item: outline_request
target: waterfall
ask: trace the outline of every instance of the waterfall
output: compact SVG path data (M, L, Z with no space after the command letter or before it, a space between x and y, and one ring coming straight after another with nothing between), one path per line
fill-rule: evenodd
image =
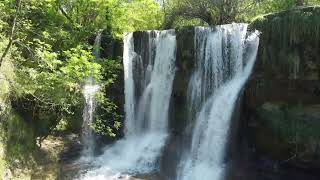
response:
M101 52L100 54L101 48L101 40L104 29L100 29L97 34L94 42L93 53L93 54L98 60L101 56Z
M118 179L135 174L140 174L149 173L158 169L158 160L161 154L162 149L165 144L168 134L167 130L168 126L168 114L173 81L175 73L176 39L174 31L170 30L166 31L149 31L140 35L131 33L127 34L124 39L124 59L125 97L125 137L113 144L105 148L104 153L95 159L93 163L94 168L82 176L81 179Z
M190 112L195 115L191 117L191 123L195 123L193 130L190 150L185 154L178 170L177 180L220 180L224 179L225 165L224 161L229 130L230 122L238 96L242 88L249 76L255 61L259 42L257 32L247 35L247 24L231 24L229 25L224 25L213 28L196 27L195 32L196 66L190 80L188 90L188 101Z
M194 32L194 64L186 91L188 112L186 120L189 124L186 129L187 134L191 134L190 142L184 150L178 166L176 176L176 180L224 180L227 168L226 155L228 138L230 131L231 121L235 106L241 91L253 68L259 44L258 32L248 33L246 24L230 24L213 27L196 27ZM170 99L172 95L172 88L176 69L175 65L176 51L176 36L174 30L154 31L127 33L124 38L124 52L123 57L125 88L125 104L124 137L112 144L106 146L102 155L93 158L89 168L81 175L80 179L88 180L93 179L128 179L135 175L148 174L160 171L159 165L163 150L169 135L168 128L168 118ZM89 98L100 88L92 83L85 96L87 104L88 119L92 121L92 114L94 110L94 102Z
M136 136L146 132L156 132L167 133L169 103L171 95L173 81L175 73L175 62L176 40L173 31L152 31L147 34L148 43L146 47L141 47L141 49L144 54L143 56L139 55L132 51L133 45L133 39L130 33L125 41L130 41L128 49L125 49L124 63L125 71L125 88L126 104L125 102L126 117L125 132L127 136ZM136 76L134 80L132 76ZM143 51L147 51L148 53L143 52Z
M85 157L89 157L93 155L94 141L94 136L92 130L90 126L93 122L94 118L94 112L96 103L95 101L94 94L99 91L100 86L96 84L92 78L88 78L85 85L84 85L82 93L83 93L85 100L85 106L83 112L83 121L82 138L82 142L84 146L82 154Z
M85 104L83 112L82 138L82 142L84 146L83 148L82 157L84 158L91 157L93 154L93 150L95 145L94 140L94 135L92 131L91 127L90 127L94 120L94 116L95 106L96 104L94 95L99 91L100 87L92 77L87 77L85 81L85 85L83 86L82 93L85 99ZM100 58L101 38L103 30L100 30L97 34L96 38L95 39L93 55L98 59Z

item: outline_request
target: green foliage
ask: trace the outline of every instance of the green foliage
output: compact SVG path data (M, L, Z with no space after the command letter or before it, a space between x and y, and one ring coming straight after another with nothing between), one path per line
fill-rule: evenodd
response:
M10 100L9 98L11 94L11 90L14 88L15 84L16 76L15 71L15 67L13 62L11 62L15 59L13 58L10 58L11 54L15 54L17 56L14 58L18 58L19 58L19 54L15 48L12 48L10 52L8 57L4 59L4 60L1 67L0 68L0 85L1 83L0 90L0 125L2 120L3 122L4 120L4 116L8 111L10 107ZM6 38L0 34L0 52L3 52L6 44L8 42Z
M75 34L77 39L87 37L93 32L96 32L100 29L106 29L108 32L117 37L122 37L123 33L126 32L159 28L161 24L163 15L159 5L153 0L137 0L133 1L113 0L77 0L73 1L65 0L52 1L52 7L54 7L64 16L63 18L67 23L72 25L73 29L78 33ZM148 12L144 10L148 8Z
M220 13L223 11L223 2L219 0L200 0L200 2L197 0L168 0L165 5L166 15L164 26L166 28L172 28L176 23L178 26L191 25L189 24L183 24L189 21L190 20L198 19L200 23L204 24L203 22L210 25L219 24ZM200 24L195 24L198 25Z
M121 127L120 116L117 112L117 108L118 108L114 103L100 93L98 96L98 103L97 114L94 123L91 125L94 131L99 134L102 135L108 136L115 137L117 132L120 128Z
M255 5L254 10L252 10L248 13L249 12L245 12L240 18L246 20L246 21L250 21L255 17L259 15L264 14L278 12L280 11L289 9L297 6L296 4L297 0L263 0L261 1Z
M91 76L98 80L102 79L101 72L101 65L94 62L95 58L91 54L91 49L86 49L80 46L63 52L61 56L64 60L59 60L57 54L51 51L50 46L40 42L41 48L35 48L35 58L34 63L30 64L27 62L20 62L23 64L23 68L18 71L18 81L20 86L19 91L19 95L27 99L26 103L34 107L28 110L24 110L22 114L32 114L30 116L31 122L33 122L36 135L41 139L41 137L46 137L60 121L62 119L77 118L73 116L75 109L80 108L81 110L83 101L81 91L85 78ZM50 117L46 114L51 111ZM18 106L19 109L23 107Z
M111 11L111 22L113 30L113 34L117 37L122 37L124 32L131 32L136 31L156 29L160 28L164 16L160 6L153 0L141 0L129 1L113 0L110 1Z
M104 28L109 35L119 35L126 31L131 31L142 29L155 28L162 21L161 17L155 14L161 11L159 5L150 0L143 0L131 2L116 0L77 0L73 1L61 0L51 0L43 1L31 0L22 2L17 21L17 29L14 33L14 44L10 49L6 59L1 66L0 80L2 85L0 95L1 114L6 108L10 109L11 102L13 107L30 126L32 132L39 143L48 135L53 132L59 122L65 122L64 128L80 127L82 116L83 98L81 92L82 87L87 77L92 77L106 88L113 83L120 68L119 62L109 60L96 63L96 59L92 55L88 39L92 37L93 33ZM16 11L16 0L5 0L0 3L0 26L1 30L0 37L0 54L2 54L8 43L8 35L10 34L13 16ZM110 124L119 119L119 115L114 112L116 106L104 95L100 95L103 115L108 113ZM144 12L141 7L148 7L152 10L149 14ZM6 121L11 120L1 118Z
M320 14L320 7L314 6L316 7L311 7L295 9L278 13L268 15L256 18L252 23L251 27L255 28L263 32L263 40L270 42L271 41L277 41L281 45L285 47L294 44L298 44L302 42L307 40L312 41L317 41L320 37L320 20L319 22Z
M0 75L0 85L1 83L0 90L0 115L3 115L5 112L8 106L8 97L10 94L10 84L8 80L6 78L5 74L3 74L3 68L1 68ZM1 118L0 120L1 122Z
M121 126L121 124L120 120L121 116L119 114L117 105L109 98L111 98L109 94L108 93L108 87L114 83L114 81L118 79L118 74L121 73L122 65L121 67L120 61L114 60L103 60L99 62L102 66L103 68L102 74L103 78L102 82L105 88L102 89L96 96L97 103L96 116L95 122L92 125L93 130L97 133L104 136L108 135L112 137L115 137Z
M212 25L223 24L235 22L249 22L255 17L259 15L264 14L286 10L302 5L320 5L320 2L316 0L301 0L301 2L298 0L230 0L167 0L165 7L165 12L166 16L164 24L165 28L193 25L201 25L205 24ZM189 19L193 21L190 25ZM198 21L194 21L194 19L198 19Z
M4 177L7 166L7 164L5 160L5 146L4 148L5 143L3 139L4 135L3 132L3 128L0 124L0 178L3 178Z
M102 79L103 77L102 83L104 83L104 86L108 87L109 85L113 84L116 79L118 79L118 76L120 72L121 74L122 66L121 61L117 60L102 59L104 60L100 60L99 63L102 67L102 73L101 71Z
M6 157L9 162L13 162L15 159L24 160L28 157L34 148L36 144L35 143L34 135L32 129L23 118L22 118L14 112L12 111L8 117L8 121L6 122L4 127L6 131L8 136L5 138L6 144L5 149L6 147L5 153L6 151Z
M63 76L68 77L66 78L70 81L74 81L74 83L79 84L84 83L84 79L89 76L93 78L98 81L102 78L101 73L101 65L97 63L95 63L95 59L92 55L91 50L85 50L80 47L78 47L67 51L65 51L66 60L67 62L64 66L60 68L63 73ZM71 84L73 83L68 83Z
M190 25L205 25L203 24L214 25L225 24L234 22L239 21L244 22L247 18L247 17L255 13L257 7L262 1L250 0L168 0L165 7L166 13L166 18L164 24L165 28ZM192 19L193 23L187 22ZM195 21L196 18L199 21Z
M72 104L74 100L71 97L81 92L81 85L84 81L85 78L91 75L100 80L100 75L99 75L101 67L99 64L93 62L94 58L89 51L79 46L63 52L64 60L57 59L57 54L49 49L36 49L35 59L33 63L29 65L29 62L21 62L23 65L23 69L19 70L19 83L21 86L21 93L25 94L29 94L39 99L42 99L49 104L56 105L65 104L66 108Z
M253 8L246 12L245 12L241 15L240 15L239 19L249 22L256 17L260 15L271 13L275 13L281 11L283 11L295 8L302 5L299 3L303 3L304 6L313 5L320 5L320 2L317 0L300 0L303 2L299 2L299 0L262 0L261 1L257 1L257 2L253 7Z

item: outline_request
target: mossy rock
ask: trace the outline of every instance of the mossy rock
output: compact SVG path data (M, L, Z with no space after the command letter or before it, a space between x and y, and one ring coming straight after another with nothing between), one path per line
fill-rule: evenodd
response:
M260 119L264 120L268 124L288 142L294 138L298 143L302 143L307 142L309 138L318 139L320 143L320 105L307 105L309 106L298 105L290 106L286 104L279 104L267 102L263 104L261 108L259 108L259 115Z
M307 7L292 9L276 13L269 14L257 17L250 25L250 29L256 29L261 31L260 46L258 56L259 62L263 67L264 71L271 76L284 76L293 79L301 78L308 79L319 80L320 74L319 58L320 46L320 6L313 6L311 7Z
M25 161L33 151L35 149L36 145L34 134L32 128L16 113L12 111L11 112L8 116L8 118L4 126L6 135L5 142L5 151L7 159L11 162L13 162L16 160L21 160L21 162L27 162L29 161Z
M288 46L294 44L298 44L306 40L313 41L319 44L320 32L320 6L313 6L311 7L298 8L280 12L276 13L269 14L262 16L257 17L259 18L254 19L250 26L251 29L257 29L261 31L263 35L262 36L263 41L266 41L270 42L274 41L278 42L283 46Z
M266 125L263 129L256 132L257 136L261 138L256 140L263 144L268 144L265 146L260 147L269 149L268 152L274 155L281 161L282 160L288 159L295 154L298 156L294 160L294 164L298 166L309 166L320 165L320 104L314 105L289 105L285 103L266 102L259 108L258 113L259 120ZM276 137L270 142L270 136ZM278 141L278 145L274 146L276 141ZM269 138L263 138L263 135Z

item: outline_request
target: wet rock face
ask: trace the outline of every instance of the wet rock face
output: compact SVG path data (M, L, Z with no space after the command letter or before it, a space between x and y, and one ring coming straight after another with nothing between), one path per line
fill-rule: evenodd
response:
M285 42L289 39L280 39L280 35L274 36L262 28L262 32L257 60L253 73L245 88L243 105L242 122L247 134L248 145L257 156L266 158L284 166L290 166L301 169L319 169L320 167L320 108L320 95L319 91L320 83L320 37L310 38L313 32L301 32L301 34L296 34L295 41ZM257 28L266 27L274 27L276 22L281 21L281 18L290 18L284 13L265 16L262 25L256 27ZM286 34L293 34L285 23L277 26L279 32ZM255 28L255 23L254 22L251 28ZM320 14L318 10L313 12ZM297 12L294 12L298 17Z
M270 149L269 155L275 157L284 158L286 155L289 158L297 156L292 163L299 166L312 167L320 166L320 140L319 142L320 134L320 105L296 106L290 107L285 104L278 103L272 102L274 103L266 102L258 109L258 117L272 133L269 137L270 141L257 141L257 146L261 146L265 150ZM270 142L276 143L276 141L280 144L272 147L278 147L277 149L272 151Z
M110 33L105 30L104 29L101 35L101 47L100 51L101 55L101 58L112 59L121 59L123 54L123 43L121 39L116 39L111 36ZM94 45L94 40L95 42L96 34L89 39L89 43L92 45Z
M187 109L188 111L187 104L187 92L189 80L191 75L194 64L194 60L195 56L194 53L194 27L187 27L176 30L177 45L176 62L176 66L177 68L175 78L173 84L173 89L171 101L171 105L170 109L173 111L170 113L171 117L170 126L172 131L176 134L183 134L183 132L187 123Z
M169 124L171 135L163 151L164 156L161 159L161 164L160 171L166 180L176 176L176 166L177 168L181 157L181 153L187 145L186 142L191 139L190 134L187 134L186 127L188 123L188 119L187 96L187 92L189 81L192 71L194 64L195 55L194 54L194 27L185 27L181 29L176 29L176 39L177 43L176 50L176 71L174 80L170 105L169 120Z
M320 80L316 75L309 76L311 71L309 66L300 66L300 71L308 73L298 73L300 74L293 79L293 74L287 74L280 70L272 70L272 68L265 66L261 63L261 56L258 56L257 63L252 76L245 89L244 105L247 123L249 132L251 132L250 138L257 137L251 142L254 147L261 142L270 142L270 146L256 147L264 152L268 149L272 149L272 151L279 151L277 157L283 159L293 152L281 152L281 146L274 146L273 141L266 141L265 137L275 136L280 143L289 145L285 148L294 149L295 144L286 136L294 136L294 133L298 133L299 135L304 137L309 136L310 138L299 139L299 147L307 147L310 140L312 144L316 144L320 142L320 137L318 133L320 129L319 123L320 119L318 115L320 111L319 107L320 97L318 92ZM309 64L302 62L307 61L302 53L300 57L302 64ZM258 130L259 127L268 126L262 131ZM290 135L287 134L288 131L292 131ZM307 127L312 127L312 130L311 130ZM278 156L282 153L282 157Z

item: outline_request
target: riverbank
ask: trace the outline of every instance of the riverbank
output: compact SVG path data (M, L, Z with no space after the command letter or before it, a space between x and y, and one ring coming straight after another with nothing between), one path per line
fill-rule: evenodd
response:
M9 169L2 165L5 163L4 156L0 157L0 174L3 179L22 180L28 179L37 180L48 180L59 179L58 177L60 170L61 164L60 166L61 159L60 161L61 155L67 149L71 146L79 143L79 136L75 134L71 134L63 136L48 136L42 143L41 147L36 149L29 161L30 166L25 167L23 166L19 166L19 162L15 162ZM4 151L3 147L0 146L0 153Z

